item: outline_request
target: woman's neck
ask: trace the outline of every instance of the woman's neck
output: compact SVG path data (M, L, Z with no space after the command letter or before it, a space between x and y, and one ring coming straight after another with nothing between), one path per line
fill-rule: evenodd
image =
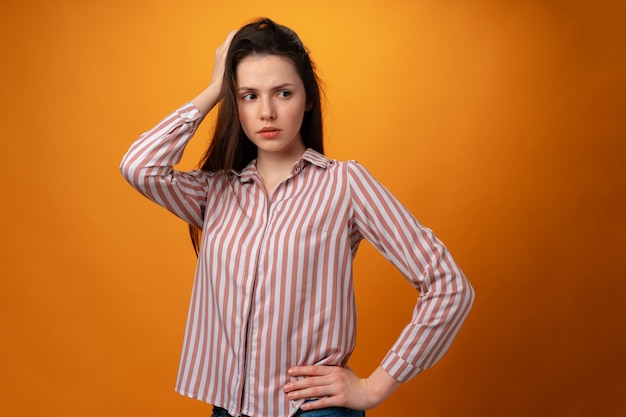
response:
M256 163L257 170L263 181L268 197L280 183L291 174L294 163L298 161L306 150L303 144L302 147L299 147L286 154L270 152L259 152Z

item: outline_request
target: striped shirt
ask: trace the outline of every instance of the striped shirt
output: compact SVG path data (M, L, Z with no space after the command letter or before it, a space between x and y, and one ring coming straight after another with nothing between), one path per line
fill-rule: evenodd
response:
M406 381L435 363L446 351L469 311L474 295L473 290L443 244L358 163L333 161L309 148L294 165L290 175L268 197L253 160L244 170L226 175L202 171L179 172L173 169L203 118L202 114L189 102L167 117L133 144L122 161L121 171L130 184L147 197L203 231L176 387L178 393L225 408L233 415L245 414L254 417L288 416L296 412L302 401L289 401L280 388L289 380L287 369L299 365L346 365L355 345L356 313L353 284L353 260L361 240L365 238L408 279L420 293L412 318L381 362L381 366L398 381Z

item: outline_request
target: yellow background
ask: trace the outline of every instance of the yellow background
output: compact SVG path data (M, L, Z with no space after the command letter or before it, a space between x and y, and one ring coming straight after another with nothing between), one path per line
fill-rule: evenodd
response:
M34 1L3 0L0 7L2 104L0 150L2 242L0 269L0 414L4 416L208 416L211 407L173 392L195 261L184 224L131 189L118 173L119 160L136 137L209 83L214 51L229 31L262 14L294 28L312 51L327 90L327 152L332 158L360 160L447 244L477 290L476 305L448 354L434 367L407 384L368 416L617 416L626 414L625 340L626 174L626 34L623 1L476 0L456 1L197 1ZM409 318L417 293L366 244L357 258L356 286L360 313L359 337L352 367L363 376L373 370ZM210 117L188 150L182 168L192 168L207 144Z

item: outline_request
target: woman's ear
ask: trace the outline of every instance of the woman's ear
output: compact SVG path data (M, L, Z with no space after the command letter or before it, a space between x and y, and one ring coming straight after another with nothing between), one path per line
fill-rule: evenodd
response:
M307 100L306 104L305 111L308 111L312 109L313 105L313 103L311 101Z

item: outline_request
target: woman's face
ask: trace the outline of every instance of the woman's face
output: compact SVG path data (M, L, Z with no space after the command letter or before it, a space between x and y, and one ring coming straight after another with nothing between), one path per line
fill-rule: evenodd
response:
M274 55L250 55L239 62L236 71L236 93L239 118L242 127L246 135L256 146L258 150L258 157L263 158L267 156L278 157L297 158L304 152L305 148L300 134L300 130L305 111L308 110L305 89L302 81L292 61L285 57Z

